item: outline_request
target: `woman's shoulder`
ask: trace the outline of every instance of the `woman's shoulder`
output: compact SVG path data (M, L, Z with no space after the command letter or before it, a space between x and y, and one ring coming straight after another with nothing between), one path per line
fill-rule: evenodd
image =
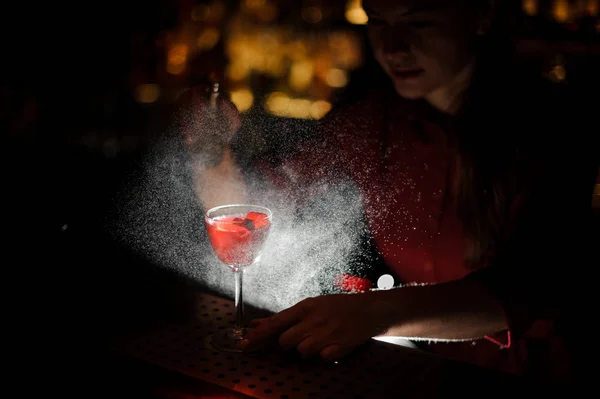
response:
M351 119L360 118L369 114L379 115L390 96L388 92L379 90L375 90L366 93L360 97L346 98L342 98L338 101L335 104L331 111L323 121L328 121L334 119Z
M359 98L346 99L338 102L321 122L322 127L329 130L332 129L341 133L350 131L354 135L367 134L371 134L373 130L384 129L391 115L396 121L400 118L410 118L414 110L409 101L405 100L398 96L395 92L381 89L369 91Z

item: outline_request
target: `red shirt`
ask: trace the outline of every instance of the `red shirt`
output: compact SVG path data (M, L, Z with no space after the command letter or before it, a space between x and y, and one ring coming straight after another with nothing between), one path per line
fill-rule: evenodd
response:
M512 273L512 269L482 265L480 271L467 267L464 260L466 241L462 225L456 214L451 193L456 158L445 143L446 135L440 124L434 122L411 101L374 95L359 103L346 106L330 114L321 135L301 147L296 154L274 170L268 171L272 179L282 185L297 187L296 194L300 196L309 191L301 188L311 185L333 182L343 176L350 177L360 190L370 232L381 256L397 280L407 283L441 283L463 278L480 278L497 294L505 309L509 330L496 336L463 343L430 343L426 349L457 359L513 373L525 373L531 369L531 338L537 343L541 338L543 351L536 350L536 356L545 365L542 373L560 375L567 373L568 366L567 353L554 331L552 316L539 318L528 302L531 295L527 290L540 291L530 285L532 273L518 272L525 276L523 284L512 284L521 277ZM522 198L514 197L512 201L512 214L518 215Z

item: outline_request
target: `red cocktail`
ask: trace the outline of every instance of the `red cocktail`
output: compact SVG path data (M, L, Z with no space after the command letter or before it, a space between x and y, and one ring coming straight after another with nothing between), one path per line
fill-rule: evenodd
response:
M205 216L205 221L210 242L217 257L234 272L235 280L235 302L236 312L235 327L230 331L220 334L216 334L211 337L211 342L214 347L221 350L233 352L240 352L244 350L247 344L246 331L244 327L242 277L245 268L259 260L262 249L268 235L271 224L272 214L268 208L252 205L227 205L210 209Z
M268 214L259 212L249 212L245 214L226 216L222 216L207 220L207 228L209 239L217 257L224 263L233 269L242 269L252 264L259 258L264 242L268 235L270 224L270 217Z

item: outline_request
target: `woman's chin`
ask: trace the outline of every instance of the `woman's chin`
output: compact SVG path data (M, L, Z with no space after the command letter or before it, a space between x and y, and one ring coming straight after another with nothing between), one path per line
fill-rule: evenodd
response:
M426 93L419 87L409 87L402 85L396 84L395 87L397 93L402 97L411 100L415 100L424 98Z

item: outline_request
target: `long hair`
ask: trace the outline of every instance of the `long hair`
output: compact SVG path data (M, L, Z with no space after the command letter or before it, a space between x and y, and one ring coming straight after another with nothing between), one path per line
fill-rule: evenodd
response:
M511 86L511 71L514 58L514 36L511 31L511 17L514 13L514 9L504 6L510 2L500 1L496 7L486 33L478 37L475 72L461 108L456 116L455 133L453 137L453 145L457 155L456 170L458 180L456 184L455 195L458 216L462 223L468 240L468 245L465 255L466 263L474 269L485 262L487 256L493 254L502 240L510 214L510 206L516 191L516 173L515 168L516 148L515 141L511 135L515 128L510 129L505 124L504 114L510 113L506 103L506 88ZM487 2L480 0L467 0L480 6Z

